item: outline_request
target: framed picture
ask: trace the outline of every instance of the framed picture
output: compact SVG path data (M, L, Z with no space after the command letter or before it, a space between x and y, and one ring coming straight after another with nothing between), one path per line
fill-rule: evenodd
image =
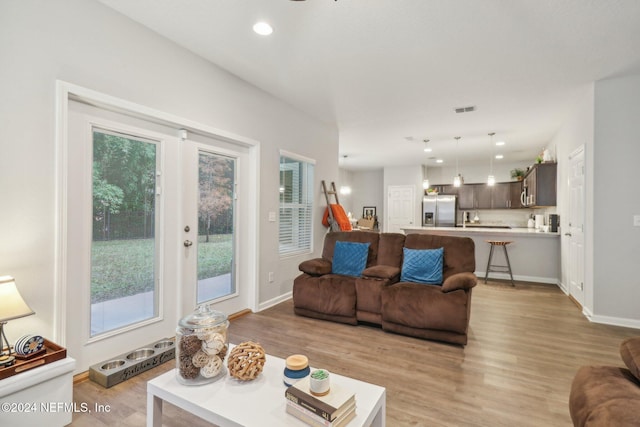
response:
M363 218L370 219L376 217L376 207L374 206L366 206L364 207L363 208Z

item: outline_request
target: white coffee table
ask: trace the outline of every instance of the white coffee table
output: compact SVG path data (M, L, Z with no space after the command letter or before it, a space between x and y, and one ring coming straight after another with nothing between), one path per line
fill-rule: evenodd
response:
M283 359L267 355L264 369L258 378L252 381L243 382L232 379L228 374L214 383L197 386L188 386L180 384L176 379L175 369L167 372L147 382L147 427L160 427L162 423L162 408L164 400L220 427L245 427L288 426L299 427L307 425L286 412L285 387L282 380L285 363ZM386 388L338 375L332 374L331 379L356 393L357 416L347 425L351 427L368 426L384 427L386 411Z

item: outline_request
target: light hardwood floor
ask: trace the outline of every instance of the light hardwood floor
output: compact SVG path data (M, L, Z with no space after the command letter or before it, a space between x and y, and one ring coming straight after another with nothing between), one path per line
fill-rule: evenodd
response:
M555 286L519 282L514 289L507 282L478 283L472 298L469 344L462 347L386 333L377 327L344 325L294 316L291 300L261 312L240 317L230 324L230 341L236 343L250 339L260 342L268 353L284 358L293 353L307 354L311 365L387 387L387 426L572 426L567 405L571 381L578 367L586 364L623 366L619 353L619 344L624 338L640 334L640 330L589 323L575 304ZM106 390L88 380L74 386L74 399L80 403L111 405L112 412L74 415L73 426L144 426L146 413L146 381L172 368L172 361ZM205 426L209 424L170 405L165 405L164 426Z

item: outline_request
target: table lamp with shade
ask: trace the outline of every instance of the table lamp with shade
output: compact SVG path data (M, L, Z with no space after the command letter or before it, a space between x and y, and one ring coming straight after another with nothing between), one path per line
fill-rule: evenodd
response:
M35 313L27 304L21 296L16 286L14 278L10 276L0 276L0 366L12 363L13 359L11 355L11 346L4 332L4 326L8 321L35 314ZM5 354L5 343L8 350Z

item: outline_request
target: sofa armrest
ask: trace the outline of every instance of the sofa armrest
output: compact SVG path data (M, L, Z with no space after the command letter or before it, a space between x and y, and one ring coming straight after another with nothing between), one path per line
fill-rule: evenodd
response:
M299 264L299 270L307 274L314 276L318 276L328 274L330 274L332 270L332 263L324 258L317 258L313 259L307 260Z
M460 289L464 290L468 290L476 286L477 282L477 278L475 274L468 272L464 272L455 274L445 279L442 285L442 292L449 292Z
M363 270L362 275L363 277L367 278L382 279L386 279L390 280L399 277L400 273L400 268L391 266L383 265L375 265L377 266L372 266Z

